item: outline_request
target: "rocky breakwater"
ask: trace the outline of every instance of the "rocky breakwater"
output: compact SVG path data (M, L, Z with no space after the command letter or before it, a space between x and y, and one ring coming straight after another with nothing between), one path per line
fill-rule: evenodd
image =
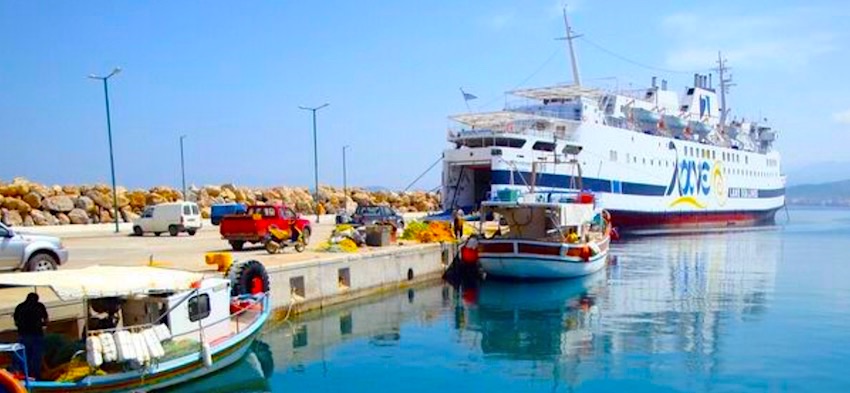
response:
M114 222L113 209L113 195L110 187L106 185L46 185L35 183L23 178L16 178L10 183L0 182L0 220L7 225L18 226L81 224ZM304 214L315 212L317 208L332 214L347 206L350 210L359 205L374 204L391 206L401 212L422 212L439 210L439 194L416 191L412 192L370 191L358 188L350 188L347 197L340 188L321 186L319 190L320 208L315 204L309 189L299 187L277 187L261 188L239 187L233 184L216 186L192 187L188 193L188 199L197 202L204 218L208 218L212 204L235 202L249 204L267 203L272 204L285 204ZM117 191L117 200L119 208L117 219L122 222L129 222L137 218L146 206L183 200L182 192L170 187L157 187L131 190L118 186Z

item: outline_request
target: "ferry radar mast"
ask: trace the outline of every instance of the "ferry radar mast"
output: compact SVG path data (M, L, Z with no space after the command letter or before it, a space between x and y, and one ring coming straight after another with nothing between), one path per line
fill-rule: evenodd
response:
M718 52L718 68L715 69L718 73L720 82L720 117L719 121L720 129L724 131L727 116L730 110L727 108L726 101L726 93L728 93L730 87L735 85L732 81L732 74L725 75L726 72L731 69L725 66L727 60L723 58L721 52Z
M578 65L577 57L574 49L573 40L582 36L579 34L575 34L569 24L567 13L567 8L566 5L563 9L563 16L566 33L566 37L556 38L559 40L567 40L573 76L573 81L576 86L581 86L581 83Z

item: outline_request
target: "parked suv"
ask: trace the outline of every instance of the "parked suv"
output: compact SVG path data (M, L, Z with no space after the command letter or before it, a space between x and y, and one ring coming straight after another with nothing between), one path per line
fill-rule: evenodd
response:
M0 270L12 270L35 271L56 270L58 266L65 263L68 258L68 252L57 237L18 233L12 229L0 223Z
M134 221L133 226L134 235L141 236L145 233L152 233L157 236L163 233L167 232L172 236L176 236L181 232L186 232L192 236L201 228L202 223L198 205L192 202L174 202L170 203L164 203L146 207L141 217Z
M371 225L379 223L389 223L395 225L396 228L401 229L404 227L404 222L402 217L391 208L387 206L358 206L355 212L352 216L351 223L358 226L363 225Z

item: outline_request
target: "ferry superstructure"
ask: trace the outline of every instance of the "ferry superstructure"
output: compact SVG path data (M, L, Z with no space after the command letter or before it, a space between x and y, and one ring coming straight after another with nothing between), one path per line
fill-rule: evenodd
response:
M503 189L527 190L531 185L539 192L575 189L580 178L581 188L595 192L601 206L610 212L614 226L625 231L664 227L717 227L771 223L777 210L785 205L785 178L782 172L780 154L773 147L778 133L764 123L729 118L725 97L730 81L722 57L718 56L718 90L713 87L712 75L695 74L693 85L686 88L682 97L667 88L667 82L654 79L648 88L628 91L610 91L581 85L574 53L570 44L574 84L516 90L506 93L512 97L501 112L465 113L449 117L456 123L448 131L447 139L453 146L443 152L442 203L445 210L475 211L483 200L491 199ZM566 162L577 159L583 172L579 174ZM573 34L569 28L567 38L572 45Z

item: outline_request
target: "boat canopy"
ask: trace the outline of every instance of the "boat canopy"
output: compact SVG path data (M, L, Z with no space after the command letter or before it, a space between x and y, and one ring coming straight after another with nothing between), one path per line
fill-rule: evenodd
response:
M507 111L496 111L498 112L476 113L468 113L450 116L451 119L460 123L475 127L492 127L501 126L518 121L546 121L554 123L566 123L566 120L558 118L527 113Z
M203 275L199 273L170 269L141 266L126 267L122 266L106 266L99 265L78 269L66 269L53 271L33 272L21 272L0 274L0 286L25 287L50 287L62 301L80 300L88 298L121 297L158 293L192 290L193 283L203 279Z
M570 85L559 85L555 86L536 88L531 88L515 90L508 92L508 94L538 100L548 100L569 99L582 96L594 98L598 98L604 95L604 92L599 89L584 86Z

